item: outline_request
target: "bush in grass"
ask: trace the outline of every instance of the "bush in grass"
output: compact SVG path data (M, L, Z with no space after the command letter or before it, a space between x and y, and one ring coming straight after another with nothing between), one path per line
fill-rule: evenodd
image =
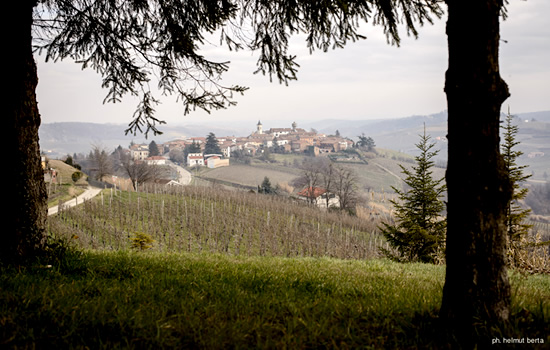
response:
M80 179L82 178L83 174L82 172L78 171L76 172L74 172L71 176L74 183L75 181L75 183Z
M140 251L146 250L152 248L154 241L154 240L151 236L151 235L141 232L136 232L132 238L131 237L132 244L132 248L142 250Z

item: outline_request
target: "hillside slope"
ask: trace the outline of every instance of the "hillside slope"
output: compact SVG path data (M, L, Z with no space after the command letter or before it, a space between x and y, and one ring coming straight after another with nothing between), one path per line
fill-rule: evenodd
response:
M57 173L57 184L72 184L74 183L72 179L72 174L79 171L79 170L71 166L60 160L53 159L49 159L48 164L49 168L55 169ZM84 174L82 178L76 183L79 185L86 185L87 176Z
M254 188L260 185L264 178L268 177L273 185L285 186L292 183L301 173L299 166L303 161L311 158L307 156L298 156L294 154L278 155L273 163L254 161L249 165L232 163L231 167L204 170L200 174L201 178L217 181L238 184ZM392 186L402 190L403 183L400 165L408 168L413 165L413 157L385 150L380 150L379 155L367 160L367 164L363 163L338 163L353 170L357 177L358 189L362 195L372 192L393 194ZM434 177L439 178L444 177L444 169L434 167ZM301 189L294 189L296 193Z

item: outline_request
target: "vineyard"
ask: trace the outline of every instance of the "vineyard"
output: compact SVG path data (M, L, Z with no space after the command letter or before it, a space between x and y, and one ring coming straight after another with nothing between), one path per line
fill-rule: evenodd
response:
M323 211L281 197L237 191L227 191L211 187L186 186L174 189L151 187L142 192L130 192L114 190L105 190L95 199L75 208L63 210L57 216L48 218L49 232L67 239L84 248L104 250L128 249L140 237L150 237L154 241L151 250L162 251L211 252L238 255L332 257L346 259L364 259L377 257L380 246L387 245L376 229L380 221L374 216L370 219L359 218L336 212Z
M521 240L523 248L519 253L520 267L524 270L541 273L550 274L550 223L537 221L531 219L526 221L526 224L530 225L531 228L528 235Z

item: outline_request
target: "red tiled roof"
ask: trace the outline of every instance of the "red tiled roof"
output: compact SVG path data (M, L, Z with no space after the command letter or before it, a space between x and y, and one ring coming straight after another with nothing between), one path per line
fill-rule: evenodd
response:
M304 197L312 198L316 198L327 192L326 189L321 188L317 187L308 187L299 192L298 195Z

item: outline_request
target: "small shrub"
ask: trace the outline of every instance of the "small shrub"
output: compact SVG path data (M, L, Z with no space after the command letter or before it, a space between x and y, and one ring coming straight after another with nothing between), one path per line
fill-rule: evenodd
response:
M151 235L141 232L136 232L134 236L134 237L131 238L132 244L132 248L142 250L140 251L146 250L152 248L154 241L154 240L151 236Z
M74 172L71 176L74 183L75 181L75 183L82 178L83 174L82 172L78 171L76 172Z

